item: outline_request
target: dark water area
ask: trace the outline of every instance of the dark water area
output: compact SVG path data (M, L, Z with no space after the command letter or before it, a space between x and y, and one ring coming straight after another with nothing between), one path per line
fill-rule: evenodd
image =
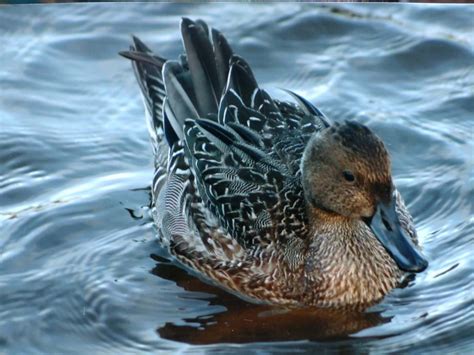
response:
M474 7L461 5L251 4L188 5L135 3L131 4L76 4L0 7L0 228L0 353L139 353L153 351L224 351L271 352L327 350L379 353L394 352L468 353L473 350L473 233ZM386 143L392 156L394 179L414 217L429 268L386 296L381 303L366 312L293 310L251 304L206 283L176 265L158 243L149 210L153 160L139 91L130 64L116 53L128 48L131 33L136 34L162 56L173 58L180 54L179 23L181 16L203 19L226 34L236 53L248 59L262 87L281 98L287 98L279 88L289 88L308 98L334 120L355 119L371 127Z

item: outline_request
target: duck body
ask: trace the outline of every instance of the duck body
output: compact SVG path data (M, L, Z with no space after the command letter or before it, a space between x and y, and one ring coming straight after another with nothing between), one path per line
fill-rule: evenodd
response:
M155 173L152 185L153 215L161 243L182 263L215 283L253 301L286 305L328 307L367 306L379 300L397 285L405 271L420 272L428 265L419 252L413 221L391 179L388 155L382 143L367 127L355 122L332 123L307 100L291 92L295 103L276 101L259 87L248 64L242 58L235 55L223 35L203 22L183 19L181 27L185 52L178 61L167 60L156 55L135 36L130 51L120 53L131 60L143 95L155 156Z

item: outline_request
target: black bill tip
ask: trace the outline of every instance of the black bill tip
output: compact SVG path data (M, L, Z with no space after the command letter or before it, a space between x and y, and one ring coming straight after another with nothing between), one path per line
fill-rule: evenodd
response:
M421 253L406 230L401 225L395 207L396 200L394 198L388 203L379 203L376 212L368 224L376 237L389 254L394 260L400 269L406 272L418 273L424 271L428 266L428 261Z

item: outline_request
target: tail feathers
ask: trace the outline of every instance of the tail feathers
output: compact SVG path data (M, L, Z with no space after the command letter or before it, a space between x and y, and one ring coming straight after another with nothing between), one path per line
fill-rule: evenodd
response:
M152 140L158 142L163 139L163 131L166 140L171 145L178 140L184 138L185 119L212 118L217 121L225 120L226 113L231 118L225 109L231 101L240 101L234 106L251 108L262 113L278 113L278 109L268 95L260 89L250 68L244 59L233 54L232 50L224 36L218 31L209 27L201 20L193 21L183 17L181 28L185 54L180 56L179 61L170 61L156 55L137 37L133 37L133 44L128 51L119 53L123 56L132 60L136 76L139 83L150 118L149 123ZM259 116L251 112L237 121L246 120L245 125L249 128L262 128L257 126L259 122L250 122L250 117ZM247 137L249 141L255 137Z
M149 64L157 67L157 69L161 69L163 65L166 60L163 58L143 52L138 52L135 48L131 46L129 51L123 51L119 52L119 54L128 59L130 59L136 62L140 62L144 64Z
M187 118L199 119L199 114L196 110L192 97L193 92L189 88L190 81L188 77L189 73L184 70L181 64L176 61L167 61L163 69L163 76L166 89L167 101L166 101L172 114L166 115L177 136L181 139L183 136L184 120Z
M166 60L153 54L149 48L142 42L137 37L133 36L133 45L130 46L130 50L118 53L126 58L131 59L135 75L140 87L147 114L147 123L149 131L153 144L155 151L159 140L159 131L163 126L163 102L165 95L165 88L161 73L162 68Z
M152 53L151 49L142 42L138 37L134 36L132 36L132 37L136 51L148 53Z
M191 75L194 91L197 101L197 106L199 114L203 116L209 113L217 113L218 102L222 89L219 84L216 61L212 44L210 40L208 28L202 21L194 22L184 17L181 23L182 36L187 58L187 61Z
M225 88L229 71L230 65L230 59L233 54L232 50L227 41L225 37L218 31L212 28L212 40L214 47L215 56L217 72L218 80L219 84L220 92Z

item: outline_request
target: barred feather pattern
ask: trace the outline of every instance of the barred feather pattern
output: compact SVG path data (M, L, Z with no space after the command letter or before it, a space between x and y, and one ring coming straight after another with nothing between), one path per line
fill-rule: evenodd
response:
M147 119L147 125L155 155L156 157L163 130L163 119L162 115L163 109L163 103L165 96L165 89L161 72L161 68L166 60L153 54L151 50L142 42L137 37L133 37L133 45L130 46L130 53L139 53L143 59L147 57L148 61L138 60L133 60L132 65L134 73L141 90Z
M162 242L181 261L211 279L217 280L231 290L238 291L245 287L253 290L248 295L265 301L294 304L298 302L288 298L288 293L296 290L284 290L277 282L288 278L290 273L302 267L302 256L306 238L309 232L306 218L304 197L300 181L300 158L310 135L324 126L318 117L305 115L303 111L293 104L274 102L261 103L259 107L247 107L239 99L236 105L220 107L217 122L212 119L187 120L184 127L185 139L170 147L167 167L158 166L155 173L152 190L156 208L154 216ZM222 139L218 139L203 127L218 125ZM261 112L268 104L272 104L271 120ZM281 121L282 110L286 115L286 121ZM233 142L225 141L227 135ZM236 96L234 92L229 91L229 95ZM276 267L286 264L286 268Z

